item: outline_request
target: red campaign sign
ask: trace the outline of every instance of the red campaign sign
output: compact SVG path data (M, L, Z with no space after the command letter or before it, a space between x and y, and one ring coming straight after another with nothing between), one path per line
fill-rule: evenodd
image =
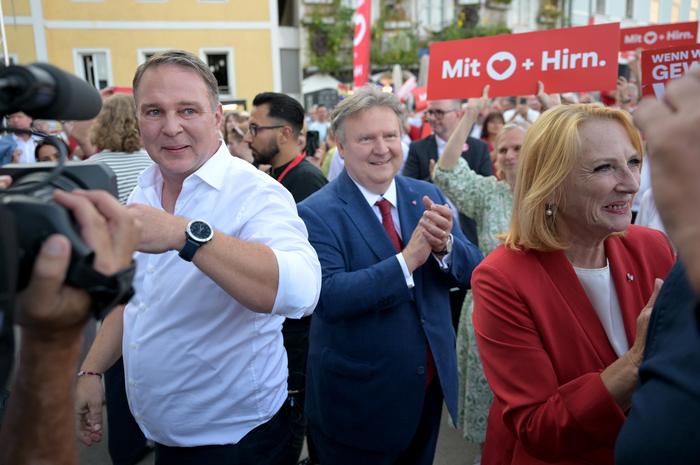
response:
M614 89L616 85L619 26L618 22L608 24L478 38L435 43L431 45L428 81L428 98L432 100L439 99L477 97L481 95L485 85L490 84L490 97L533 94L537 92L537 80L543 81L547 93Z
M355 25L353 41L353 79L354 87L358 88L364 85L368 82L370 63L370 28L371 0L359 0L354 18Z
M694 44L664 49L652 50L646 50L642 52L642 95L654 95L658 98L663 97L666 82L682 77L691 67L700 66L700 45Z
M427 90L425 86L424 86L414 88L412 92L414 97L414 109L416 112L424 110L427 106Z
M621 29L620 34L620 51L624 51L635 50L639 48L646 50L655 49L694 44L697 42L698 21L675 23Z

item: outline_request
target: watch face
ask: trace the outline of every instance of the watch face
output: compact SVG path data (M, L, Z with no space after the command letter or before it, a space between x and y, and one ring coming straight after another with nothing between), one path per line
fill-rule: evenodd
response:
M194 221L190 224L189 229L190 233L196 240L205 241L210 239L212 235L212 230L210 226L206 222L202 221Z

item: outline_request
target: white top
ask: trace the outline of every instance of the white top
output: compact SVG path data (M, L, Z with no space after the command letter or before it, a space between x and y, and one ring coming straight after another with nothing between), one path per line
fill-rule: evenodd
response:
M243 240L264 243L273 250L279 266L279 284L272 315L252 312L231 297L192 263L182 260L175 251L158 254L136 253L137 272L134 281L136 293L124 311L123 352L127 393L131 411L147 438L169 446L193 446L237 443L248 432L269 420L283 404L287 396L287 358L281 332L284 317L299 318L313 312L320 294L321 270L317 255L309 243L305 225L297 215L293 198L283 186L245 161L230 155L224 143L203 166L184 181L174 212L178 216L209 221L216 230ZM128 203L142 203L160 209L163 178L157 165L153 165L141 175Z
M313 130L319 132L319 141L325 141L327 137L327 131L331 124L330 122L323 122L315 121L308 124L308 130Z
M652 189L651 188L642 194L637 217L636 216L635 224L655 229L660 231L666 233L662 220L656 207Z
M382 218L380 208L375 204L382 199L386 199L391 205L391 210L392 220L403 245L406 246L410 236L407 240L402 237L401 226L397 205L397 192L395 179L392 179L391 183L384 195L379 195L369 191L351 177L351 179L359 189L361 193L372 209L380 223L382 223ZM403 254L399 252L396 257L401 267L408 288L413 288L415 285L412 275L409 270ZM451 252L441 257L432 254L442 270L448 269L451 261Z
M632 212L639 212L641 207L641 203L643 195L651 188L651 183L650 164L647 159L642 165L640 175L640 179L639 188L633 199L633 202L631 208Z
M503 114L504 120L506 124L513 123L523 125L528 125L534 123L541 113L531 108L528 108L527 113L527 121L520 114L516 114L516 110L512 109L506 110Z
M332 157L329 168L328 177L329 182L336 178L344 169L344 160L337 148L333 148Z
M613 282L608 263L604 268L590 269L573 267L584 290L597 314L602 325L615 352L619 356L626 352L629 348L617 293Z
M18 163L27 164L36 162L35 154L36 144L36 140L33 136L29 137L26 141L18 137L13 133L12 136L17 144L17 148L21 150L22 152L19 158Z

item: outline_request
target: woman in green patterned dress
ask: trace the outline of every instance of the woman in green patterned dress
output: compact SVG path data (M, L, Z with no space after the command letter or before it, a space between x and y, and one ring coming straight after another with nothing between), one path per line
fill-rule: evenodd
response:
M460 154L465 140L477 116L479 103L471 99L461 120L447 143L434 172L434 181L462 213L476 220L480 248L485 256L499 245L498 235L508 230L512 208L512 191L515 180L520 148L524 139L525 129L514 124L505 125L497 136L495 145L497 169L499 173L500 181L494 176L484 177L472 171ZM461 312L457 339L458 363L460 378L460 388L459 403L460 423L465 439L469 442L484 445L488 414L493 396L483 373L471 320L473 308L471 292L468 292Z

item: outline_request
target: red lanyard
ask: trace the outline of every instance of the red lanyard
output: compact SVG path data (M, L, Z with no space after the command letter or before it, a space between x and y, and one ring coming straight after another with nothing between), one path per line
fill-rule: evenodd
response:
M305 158L305 154L301 152L301 154L297 156L294 160L287 165L287 166L278 177L277 181L281 183L283 179L289 171L301 163L301 161Z

